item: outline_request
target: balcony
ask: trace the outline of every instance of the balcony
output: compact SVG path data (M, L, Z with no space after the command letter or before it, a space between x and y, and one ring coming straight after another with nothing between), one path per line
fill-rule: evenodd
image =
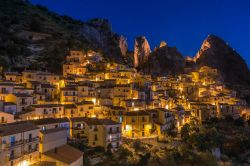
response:
M8 159L10 161L17 159L23 156L19 154L20 155L10 155Z
M35 152L39 150L37 148L33 148L28 150L27 150L22 153L25 155L30 154Z
M34 138L24 140L24 144L25 143L38 142L38 137L34 137Z
M121 138L112 138L107 140L109 141L107 142L116 142L121 141Z
M15 148L21 145L22 143L21 139L20 141L16 141L11 143L3 144L1 145L6 146L4 148L5 150Z
M108 134L121 134L121 131L120 130L117 130L113 131L109 131Z

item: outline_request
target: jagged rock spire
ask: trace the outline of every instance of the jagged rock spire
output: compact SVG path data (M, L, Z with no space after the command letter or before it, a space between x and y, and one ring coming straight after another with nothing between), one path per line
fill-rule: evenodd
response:
M151 52L150 46L145 36L140 36L135 39L134 50L134 67L137 67L146 62Z

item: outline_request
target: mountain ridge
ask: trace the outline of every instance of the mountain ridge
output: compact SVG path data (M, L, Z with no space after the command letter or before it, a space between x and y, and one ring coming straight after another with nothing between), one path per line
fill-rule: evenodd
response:
M0 66L7 70L17 70L30 69L39 70L44 69L56 73L60 73L64 59L69 50L82 50L84 51L93 50L101 53L106 61L121 63L136 67L138 70L148 74L159 76L168 74L175 75L183 73L188 67L191 71L204 66L209 66L218 69L226 83L230 86L234 87L239 85L241 91L250 87L250 75L249 69L244 59L223 40L215 35L209 35L203 42L200 49L194 58L185 58L176 47L169 46L166 42L161 42L161 44L153 50L150 49L150 44L145 37L140 37L144 41L139 43L139 38L135 39L134 51L129 51L127 42L125 37L112 31L111 23L106 19L95 18L84 22L67 16L62 16L50 11L45 7L38 5L33 5L27 1L19 0L9 0L7 1L1 0L0 13Z

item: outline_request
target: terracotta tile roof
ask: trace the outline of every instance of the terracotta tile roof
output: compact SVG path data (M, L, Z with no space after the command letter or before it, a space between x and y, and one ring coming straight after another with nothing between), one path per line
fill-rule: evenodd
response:
M44 134L56 133L57 132L64 131L68 130L65 128L59 127L57 128L49 129L41 131L40 132Z
M8 82L0 82L0 86L14 86L15 84L16 83Z
M23 132L39 129L35 124L25 121L21 122L18 122L12 123L1 125L0 126L0 136L4 136L11 135Z
M65 109L69 109L74 108L76 109L78 107L74 104L65 104L63 105Z
M14 75L21 76L21 74L17 72L6 72L3 74L8 75Z
M79 150L75 148L70 146L71 145L62 145L64 146L57 147L56 150L54 149L44 153L44 155L48 156L49 157L62 162L70 165L72 163L79 159L79 158L83 156L83 152L82 152Z
M42 125L49 124L60 123L69 122L69 119L67 118L42 118L44 119L40 119L29 121L35 124L36 125Z
M56 107L60 107L64 105L60 104L34 104L36 105L31 105L32 107L37 108L45 108L43 107L47 108Z
M74 117L69 119L73 122L84 122L88 124L89 125L116 125L120 124L120 123L113 121L109 119L100 119L94 118L78 117Z
M137 111L133 111L127 112L124 114L127 116L143 116L150 115L147 111L141 110Z

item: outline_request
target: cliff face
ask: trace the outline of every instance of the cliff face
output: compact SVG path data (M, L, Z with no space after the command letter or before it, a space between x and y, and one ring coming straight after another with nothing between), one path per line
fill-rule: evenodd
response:
M73 19L67 16L61 16L50 11L45 7L37 5L33 5L26 1L16 0L9 0L7 1L1 1L0 10L0 19L1 23L0 28L0 65L6 69L15 68L28 68L39 69L43 68L53 72L59 73L65 56L70 49L85 50L91 49L103 53L107 59L111 59L122 63L123 59L122 55L126 54L126 43L123 37L113 32L110 23L104 19L93 19L85 22Z
M127 55L128 49L128 45L127 40L124 36L120 36L119 39L119 47L122 55L125 56Z
M165 43L167 42L161 42L160 46L153 51L149 57L147 63L146 62L143 66L143 71L148 74L159 75L164 75L171 74L173 75L182 73L184 68L184 59L180 52L174 47L170 47Z
M232 85L237 85L250 86L250 73L248 67L246 63L240 55L234 50L224 41L218 37L214 35L209 35L204 41L200 49L194 59L195 62L198 67L205 66L209 66L218 69L218 70L226 82Z
M151 51L150 46L145 36L140 36L135 39L134 50L134 67L140 67L145 63L147 62Z

